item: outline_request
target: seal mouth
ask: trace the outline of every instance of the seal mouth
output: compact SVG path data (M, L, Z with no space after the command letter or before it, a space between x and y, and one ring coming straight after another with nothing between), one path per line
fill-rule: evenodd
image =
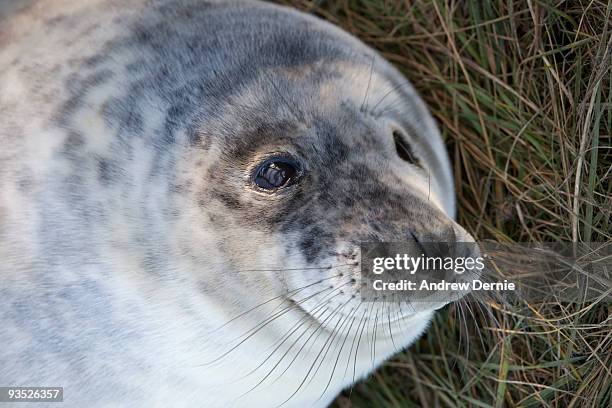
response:
M396 313L390 313L386 312L378 315L378 329L372 330L372 324L366 323L355 324L356 328L353 334L356 335L362 332L362 335L376 333L378 338L391 338L394 334L389 333L389 327L394 327L400 331L407 330L410 326L402 326L409 323L413 320L431 316L437 310L453 302L442 302L433 307L428 307L421 310L404 311ZM348 320L355 319L357 322L363 319L359 313L355 313L355 308L359 308L366 303L360 303L354 307L347 313L338 314L337 317L326 322L318 318L305 308L302 303L295 300L285 295L284 299L291 304L292 310L299 314L300 318L317 325L317 329L325 332L332 333L346 330L346 326L337 331L337 328L343 324L336 325L337 319L341 320ZM376 313L370 312L365 321L374 320ZM394 308L397 312L400 303L393 303ZM368 310L369 306L365 306L364 312ZM356 327L361 325L363 328Z
M327 330L326 326L319 321L313 314L304 308L301 303L295 300L288 296L283 296L284 299L290 304L292 309L296 312L302 316L300 320L305 319L310 323L315 323L321 325L320 329Z

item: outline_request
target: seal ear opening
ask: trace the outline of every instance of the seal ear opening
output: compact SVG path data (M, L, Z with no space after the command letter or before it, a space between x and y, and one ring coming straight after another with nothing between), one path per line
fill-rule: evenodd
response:
M397 153L400 158L407 162L417 166L422 167L419 160L416 157L410 145L406 141L404 136L401 131L396 129L392 132L393 136Z

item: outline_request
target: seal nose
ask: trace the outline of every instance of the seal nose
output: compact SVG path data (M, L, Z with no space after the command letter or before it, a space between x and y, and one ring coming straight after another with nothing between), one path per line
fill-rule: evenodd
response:
M419 234L411 230L409 233L410 237L415 243L417 248L427 257L471 257L475 258L480 256L480 251L473 237L458 224L453 221L451 221L438 231Z

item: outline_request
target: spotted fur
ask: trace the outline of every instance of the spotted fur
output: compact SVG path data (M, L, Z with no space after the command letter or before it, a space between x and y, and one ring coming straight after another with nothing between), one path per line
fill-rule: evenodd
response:
M435 307L415 312L396 305L364 304L359 299L358 246L361 240L405 241L423 235L468 237L452 220L455 208L450 166L435 124L411 85L377 53L329 23L283 7L252 1L143 0L34 0L0 6L0 278L0 385L63 386L66 406L194 406L217 407L325 406L344 388L368 374L389 356L413 342L426 327ZM292 154L305 168L299 184L273 194L256 191L251 173L263 159L275 153ZM421 165L406 163L395 151L392 132L401 129Z

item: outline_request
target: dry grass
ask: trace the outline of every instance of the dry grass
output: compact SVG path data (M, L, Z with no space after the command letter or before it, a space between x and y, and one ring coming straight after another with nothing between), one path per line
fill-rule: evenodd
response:
M612 91L612 4L601 1L430 1L336 0L324 1L284 0L288 4L326 18L370 44L407 75L426 100L441 128L453 161L459 205L459 222L478 238L508 242L611 241L612 183ZM492 304L485 306L495 318L474 310L474 317L460 319L465 311L453 305L441 312L429 331L410 351L397 356L369 379L337 399L338 407L464 407L539 406L562 407L608 407L612 405L612 307L607 302L592 304L531 305L529 314L516 315Z

